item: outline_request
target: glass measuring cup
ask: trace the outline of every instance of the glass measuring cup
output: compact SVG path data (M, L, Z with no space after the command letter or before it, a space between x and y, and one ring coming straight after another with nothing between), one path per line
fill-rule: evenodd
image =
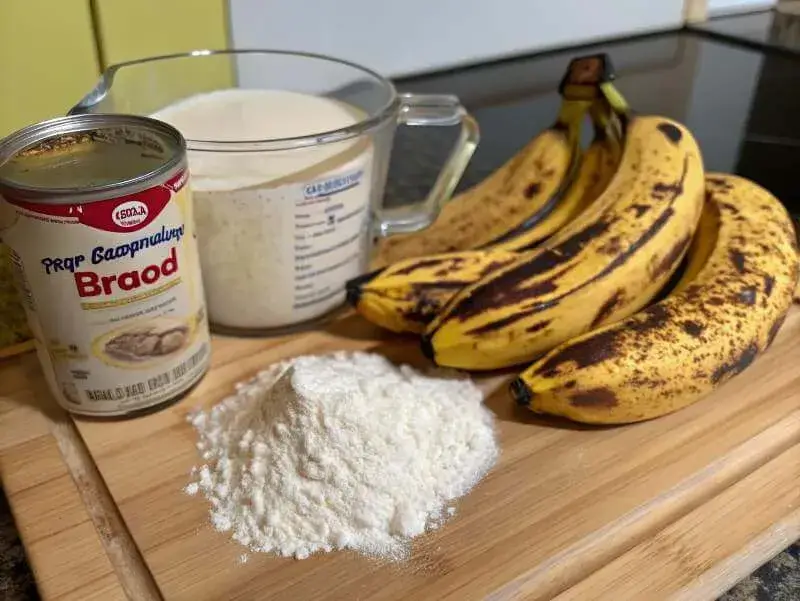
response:
M479 140L477 124L454 96L399 94L388 80L359 65L321 55L267 50L202 51L150 58L109 66L96 85L69 113L104 112L150 115L172 123L187 137L200 255L210 320L217 331L255 335L314 320L339 307L345 299L344 283L367 270L375 237L420 230L430 224L450 197ZM399 126L460 126L460 136L427 197L418 203L387 211L381 207L395 128Z

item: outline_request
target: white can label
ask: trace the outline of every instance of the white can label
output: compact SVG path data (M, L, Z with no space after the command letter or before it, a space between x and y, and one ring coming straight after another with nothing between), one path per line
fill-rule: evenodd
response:
M0 199L0 235L9 248L45 375L56 398L66 409L78 413L96 415L122 414L170 400L193 385L206 371L211 351L196 242L193 227L192 200L182 172L163 185L120 198L81 204L54 204L32 203L9 198Z

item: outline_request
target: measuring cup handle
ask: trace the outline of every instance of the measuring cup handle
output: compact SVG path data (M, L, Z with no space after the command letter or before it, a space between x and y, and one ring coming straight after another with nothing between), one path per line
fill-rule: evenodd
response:
M447 95L402 94L399 116L399 124L411 126L461 126L459 137L437 178L426 199L407 207L398 214L391 216L386 212L381 214L380 232L383 236L418 231L430 225L437 217L442 207L450 198L474 152L480 137L477 123L461 104L456 96Z

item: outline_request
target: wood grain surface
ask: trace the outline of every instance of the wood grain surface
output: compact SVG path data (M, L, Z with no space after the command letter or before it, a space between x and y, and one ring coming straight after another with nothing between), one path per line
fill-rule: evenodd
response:
M29 352L34 349L34 342L32 339L6 347L0 348L0 360Z
M100 533L92 520L80 490L62 454L57 435L65 430L75 433L74 424L55 404L40 384L42 376L35 355L27 354L0 361L0 473L5 491L40 592L42 599L64 601L114 601L128 598L118 579L115 568L101 541Z
M45 599L71 598L76 587L117 585L104 599L138 590L169 600L332 599L454 599L553 599L713 599L797 535L800 494L800 310L794 309L771 350L747 371L704 401L666 418L621 428L584 428L536 417L512 405L504 389L510 375L479 379L495 414L503 454L497 466L458 507L458 514L444 527L415 541L413 557L404 564L384 564L349 553L333 553L299 561L255 553L240 561L246 550L209 526L205 500L182 493L197 458L194 432L184 418L191 409L220 402L235 386L272 362L298 355L340 349L371 349L396 361L425 365L413 341L383 335L356 316L345 314L323 329L271 339L214 338L212 370L188 398L156 414L121 422L74 420L72 443L92 457L74 457L53 439L54 423L72 429L71 421L52 407L31 354L0 363L0 456L3 480Z

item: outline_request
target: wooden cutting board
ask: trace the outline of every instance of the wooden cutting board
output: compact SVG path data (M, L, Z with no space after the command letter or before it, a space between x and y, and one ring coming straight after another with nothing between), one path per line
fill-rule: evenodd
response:
M584 428L536 417L512 405L506 393L507 375L479 379L495 414L503 455L491 473L460 503L457 515L444 527L419 539L407 564L384 564L349 553L331 553L300 561L252 553L242 562L246 550L209 526L205 500L182 493L197 458L194 432L184 418L191 409L216 403L232 392L234 383L248 378L268 364L295 355L341 349L370 349L394 360L424 365L413 341L384 335L354 315L346 314L319 330L272 339L214 338L212 370L188 398L158 413L133 420L113 422L69 418L50 401L33 354L0 361L0 465L3 482L44 599L229 600L335 600L528 599L599 600L712 599L800 536L800 309L793 309L773 348L747 371L708 399L665 418L622 428Z

